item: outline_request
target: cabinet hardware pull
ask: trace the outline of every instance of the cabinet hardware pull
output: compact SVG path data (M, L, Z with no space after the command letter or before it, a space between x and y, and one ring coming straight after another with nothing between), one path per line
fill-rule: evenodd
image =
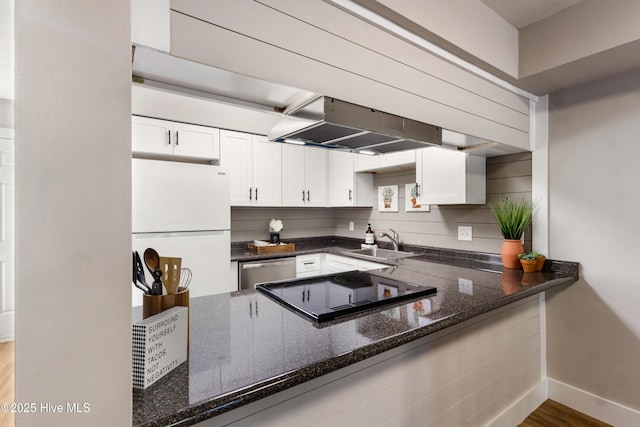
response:
M417 182L416 184L416 196L417 198L420 197L420 186Z
M311 191L307 190L307 201L310 202L310 192Z
M306 191L302 190L302 200L304 203L305 199L305 192Z
M250 300L249 305L249 310L250 318L253 318L253 310L252 303Z
M176 133L176 141L175 145L178 146L179 144L179 134L177 130Z
M353 190L349 189L349 199L347 200L352 201L352 191Z
M168 145L171 145L171 130L168 130Z
M250 186L249 193L249 200L252 200L252 189Z
M256 188L255 191L255 200L258 201L258 188Z

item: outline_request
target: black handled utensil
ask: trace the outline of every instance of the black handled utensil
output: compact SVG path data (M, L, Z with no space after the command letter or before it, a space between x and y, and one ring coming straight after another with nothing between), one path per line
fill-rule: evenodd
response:
M148 294L151 294L151 289L146 282L144 270L141 259L138 252L134 250L133 255L133 279L134 285Z

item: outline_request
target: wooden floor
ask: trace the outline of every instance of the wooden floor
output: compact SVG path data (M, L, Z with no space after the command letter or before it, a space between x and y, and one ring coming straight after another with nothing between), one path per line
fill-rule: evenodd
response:
M608 424L599 421L552 400L547 400L539 407L526 419L517 427L613 427ZM0 403L14 401L14 342L0 343ZM14 426L14 419L13 414L0 412L0 427L10 427Z
M0 404L5 402L14 403L14 342L5 342L0 344ZM0 426L5 427L10 427L14 426L14 417L12 413L7 413L0 411Z
M595 419L552 400L547 400L541 405L518 426L520 427L612 427L612 426Z

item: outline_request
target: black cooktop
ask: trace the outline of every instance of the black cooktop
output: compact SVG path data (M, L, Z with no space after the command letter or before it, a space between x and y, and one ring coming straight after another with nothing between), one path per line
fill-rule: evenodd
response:
M314 277L263 283L256 285L256 289L275 300L317 322L333 320L339 317L365 310L417 298L436 293L437 289L431 286L421 286L395 280L370 272L352 271Z

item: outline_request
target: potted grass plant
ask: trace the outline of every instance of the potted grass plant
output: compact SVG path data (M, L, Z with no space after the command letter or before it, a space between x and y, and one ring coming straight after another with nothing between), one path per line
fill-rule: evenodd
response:
M520 240L523 234L532 222L534 207L533 202L524 198L513 198L505 197L490 205L494 217L499 226L504 239L501 249L501 255L504 267L511 268L520 268L520 261L517 255L524 253L524 248Z

